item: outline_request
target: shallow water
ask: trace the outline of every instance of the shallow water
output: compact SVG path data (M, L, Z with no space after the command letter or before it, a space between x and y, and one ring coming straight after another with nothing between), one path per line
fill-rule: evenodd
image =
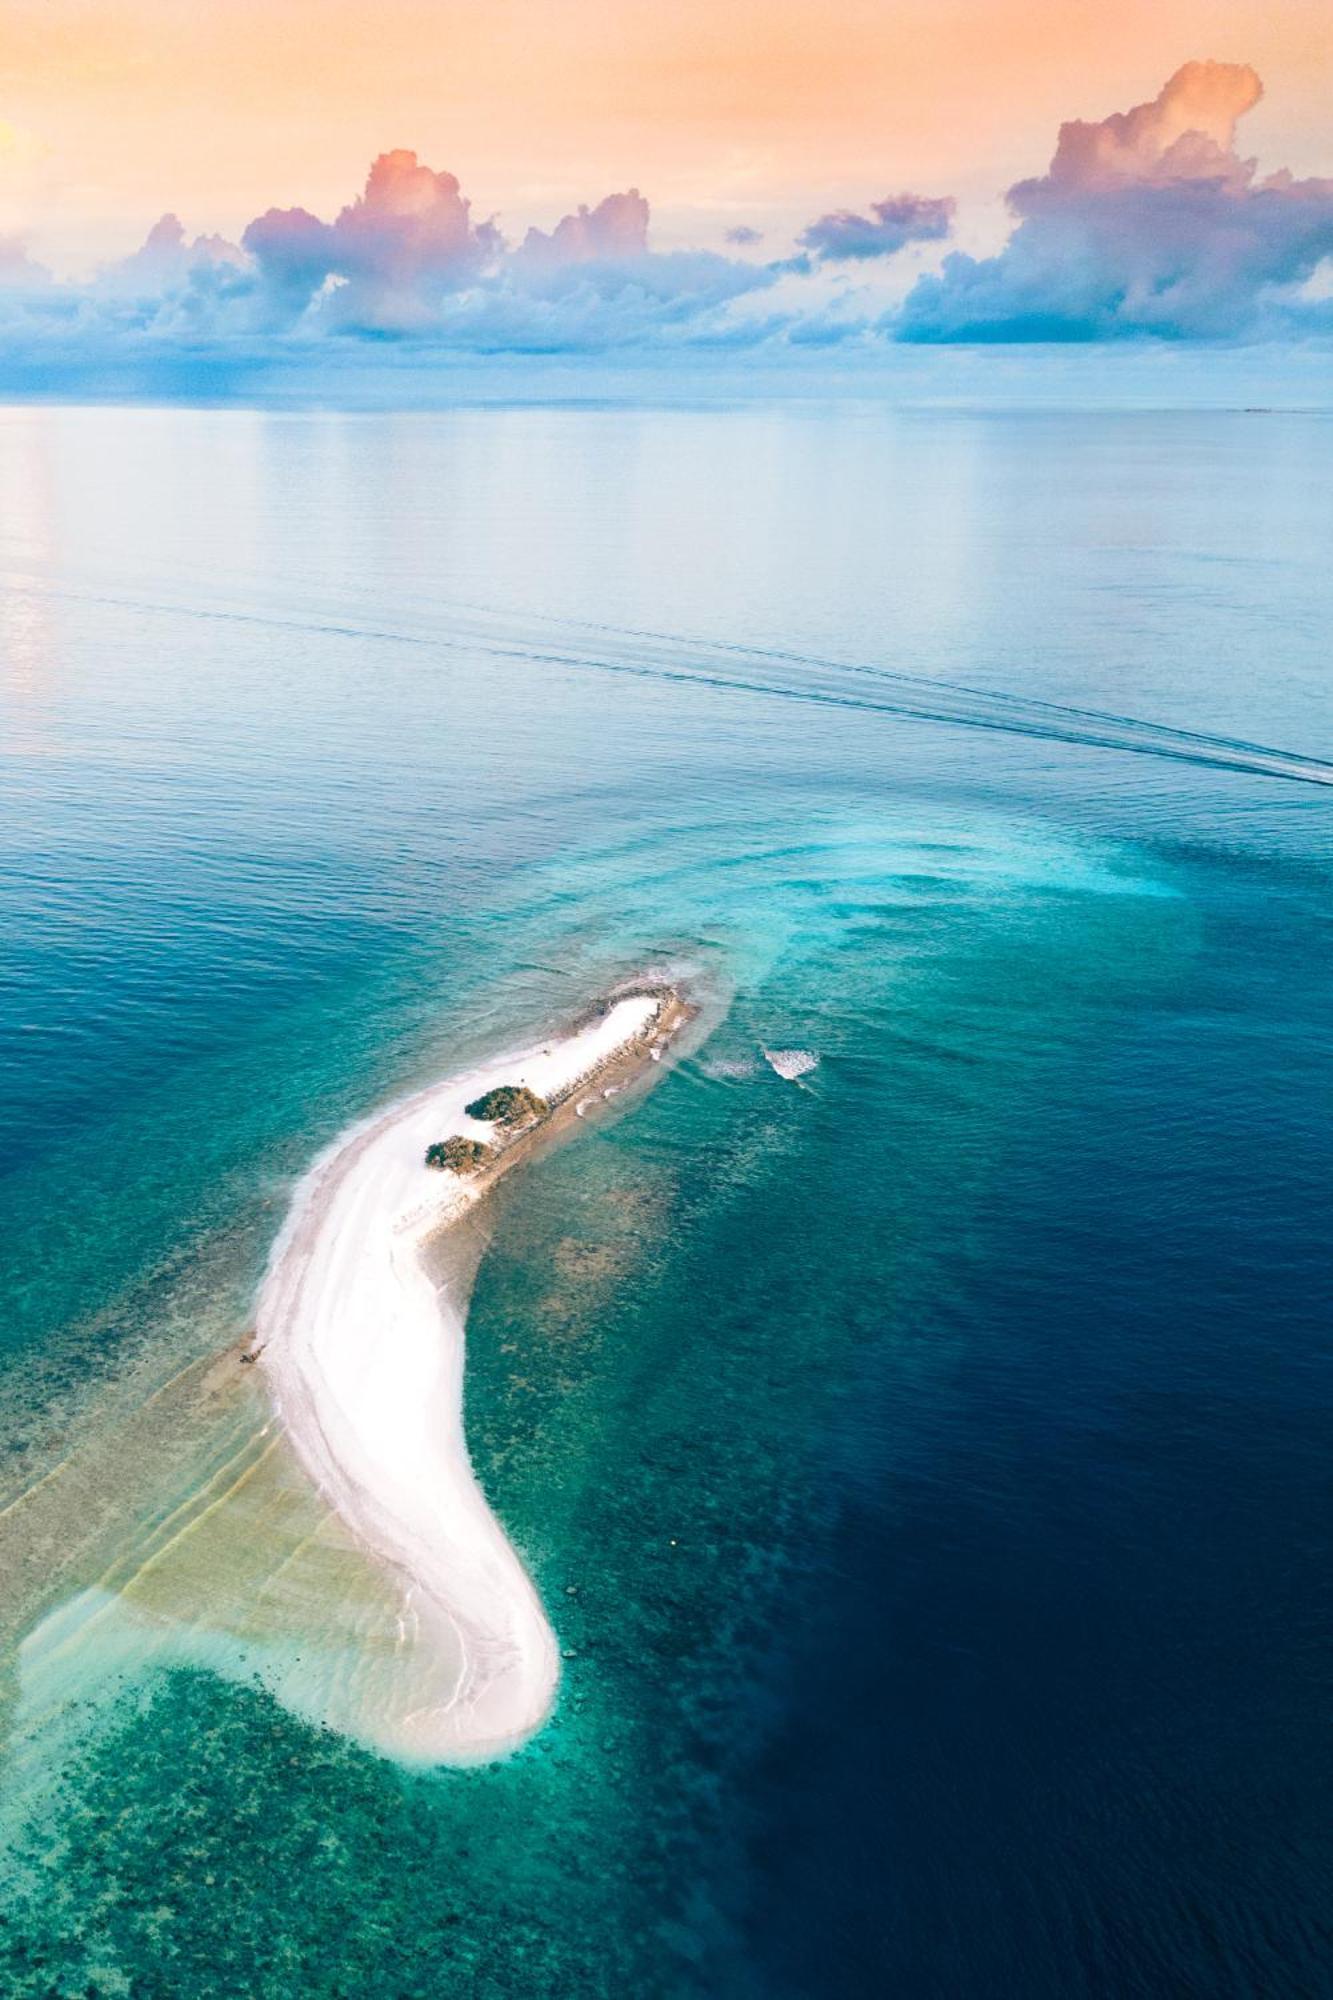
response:
M4 1990L22 1994L843 1994L1311 1993L1328 1963L1329 1609L1330 949L1330 720L1327 421L1301 417L993 417L790 407L706 411L478 410L423 418L40 411L0 417L6 800L0 832L0 1159L4 1161L0 1545L8 1769ZM300 1647L309 1571L271 1552L331 1535L310 1497L248 1482L245 1521L200 1510L265 1416L230 1361L291 1186L319 1147L371 1106L556 1018L634 968L688 964L718 1023L690 1060L504 1189L469 1322L468 1430L481 1479L535 1573L567 1654L554 1722L502 1767L407 1776L274 1699L217 1606L258 1590L266 1643ZM336 1546L330 1599L365 1633L384 1609ZM132 1577L147 1626L76 1614ZM798 1080L776 1075L763 1050L818 1054Z

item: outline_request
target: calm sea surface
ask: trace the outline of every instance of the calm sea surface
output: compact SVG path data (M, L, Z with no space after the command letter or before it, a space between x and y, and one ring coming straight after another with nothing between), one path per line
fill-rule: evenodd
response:
M862 1996L1306 1996L1333 1991L1333 1249L1333 697L1333 427L1321 417L904 414L794 405L712 410L482 409L423 417L35 410L0 413L0 1722L7 1746L0 1987L6 1996ZM113 1662L94 1631L32 1663L34 1627L107 1575L183 1474L169 1386L239 1338L290 1189L318 1148L371 1106L568 1012L627 972L689 966L717 1025L655 1091L507 1188L470 1319L467 1421L478 1474L539 1582L567 1657L556 1718L504 1766L411 1776L294 1717L257 1681L179 1664L168 1634ZM801 1086L775 1076L761 1047L818 1052Z

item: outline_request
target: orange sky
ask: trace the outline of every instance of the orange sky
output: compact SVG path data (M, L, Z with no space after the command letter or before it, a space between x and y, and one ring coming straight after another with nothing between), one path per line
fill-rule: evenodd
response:
M998 191L1047 162L1061 117L1097 117L1154 95L1168 74L1193 55L1252 62L1266 81L1267 98L1245 125L1245 142L1265 163L1307 173L1333 170L1333 7L1325 0L748 0L255 0L5 0L0 17L0 229L21 231L50 262L81 266L131 247L164 208L175 208L192 228L235 232L272 202L332 212L358 188L372 154L405 145L458 174L480 213L496 211L511 233L633 182L652 199L656 242L716 244L733 222L757 224L775 249L813 212L903 189L960 194L977 230Z

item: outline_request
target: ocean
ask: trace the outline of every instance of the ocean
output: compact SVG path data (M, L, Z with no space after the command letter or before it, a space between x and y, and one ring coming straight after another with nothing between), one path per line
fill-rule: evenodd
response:
M1329 1184L1333 1183L1333 595L1330 419L1319 414L937 411L796 399L703 407L479 407L421 415L44 408L0 412L0 937L0 1990L7 1996L765 1996L1307 1996L1331 1990L1333 1657ZM501 1191L469 1318L466 1423L477 1475L541 1589L565 1658L554 1719L511 1760L467 1770L405 1771L297 1712L253 1666L330 1612L287 1600L271 1633L220 1612L244 1563L283 1585L272 1500L223 1534L213 1502L247 1477L262 1388L235 1365L269 1247L308 1162L353 1119L466 1061L524 1040L644 968L669 968L701 998L707 1031L652 1091L512 1177ZM776 1048L818 1056L794 1082L765 1060Z

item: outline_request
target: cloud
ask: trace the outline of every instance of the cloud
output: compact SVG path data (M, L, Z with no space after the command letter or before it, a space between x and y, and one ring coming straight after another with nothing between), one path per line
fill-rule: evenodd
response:
M32 259L21 240L13 236L0 236L0 293L43 291L53 285L52 275L46 268Z
M1301 295L1323 260L1333 254L1333 179L1296 180L1285 170L1260 179L1255 162L1236 152L1236 126L1263 94L1259 78L1249 66L1191 61L1175 73L1154 100L1096 122L1073 121L1062 126L1049 171L1011 187L1007 201L1019 224L999 255L981 260L955 252L938 273L919 279L895 328L901 337L919 341L1093 340L1141 335L1178 338L1244 337L1319 322L1320 307Z
M598 262L620 263L648 256L649 204L635 187L626 192L609 195L592 210L581 205L575 213L565 216L549 234L531 227L515 257L516 263L538 268Z
M775 281L767 269L705 252L645 253L621 261L597 260L534 265L518 254L507 260L488 282L460 295L440 313L435 336L451 348L477 352L555 353L604 352L635 346L651 349L731 343L759 337L758 329L735 321L730 308L746 296L768 288Z
M328 225L303 209L271 209L248 225L241 241L257 267L260 288L272 316L289 320L302 314L318 296L329 325L369 333L408 333L430 326L444 297L475 281L503 247L494 223L472 224L470 206L453 174L435 172L419 162L415 152L398 150L379 155L370 170L364 191Z
M450 339L511 345L527 352L718 339L730 303L775 282L766 268L706 251L653 252L649 244L650 204L633 188L563 217L549 233L530 228L520 246L501 261L490 283L445 316Z
M927 197L906 193L872 204L869 217L845 209L826 214L809 225L799 239L801 247L825 261L861 260L892 255L912 242L938 240L948 235L957 205L952 197Z
M246 226L239 246L218 237L189 237L178 217L163 215L138 250L84 285L55 285L17 244L0 244L0 382L40 373L42 345L72 370L84 352L90 377L110 381L124 364L194 381L232 356L245 373L301 352L311 367L320 344L368 340L416 343L426 354L553 354L732 343L762 338L760 327L733 321L732 306L776 282L769 268L705 251L654 252L649 243L650 205L635 188L564 215L549 232L533 228L513 249L493 221L476 222L454 176L432 170L409 151L394 151L373 162L363 192L329 221L301 208L270 208ZM36 305L18 297L45 280L48 291Z
M97 281L99 289L126 297L158 297L187 282L192 273L227 266L240 271L247 261L242 250L219 235L198 236L191 243L179 218L168 212L153 226L142 246L128 257L103 269Z
M302 209L269 211L248 225L242 241L254 268L251 299L222 302L247 328L321 330L346 334L416 336L470 351L596 349L658 339L678 340L706 327L733 299L771 283L766 271L706 252L653 253L648 243L650 206L636 188L614 194L562 217L549 232L530 227L518 248L509 248L494 222L476 223L453 175L432 172L407 151L383 155L372 167L364 194L329 224Z
M248 224L241 240L257 271L262 317L275 326L287 325L298 319L336 272L338 263L333 227L302 208L283 209L271 208Z
M1014 233L995 257L946 256L939 273L918 278L890 260L906 245L939 242L950 234L954 201L908 193L814 219L785 259L653 248L649 202L632 186L508 242L494 219L477 219L456 178L399 149L374 161L361 192L329 220L302 208L271 207L251 221L239 240L189 234L176 215L163 215L137 250L84 284L55 280L16 239L0 239L0 392L122 393L118 385L161 383L168 394L234 393L266 373L347 379L373 348L384 371L447 372L452 357L707 353L736 349L874 356L892 343L1118 340L1126 336L1276 338L1333 330L1333 181L1260 173L1237 148L1237 126L1262 95L1255 71L1235 64L1187 63L1151 102L1101 120L1064 124L1048 170L1009 189ZM743 224L728 231L728 244L751 251L761 232Z
M1188 181L1217 182L1239 192L1253 177L1255 163L1239 161L1234 150L1236 124L1263 96L1262 82L1251 66L1191 61L1180 68L1166 83L1156 99L1098 122L1075 120L1062 125L1048 176L1017 184L1009 196L1019 213L1057 189L1110 193L1130 185L1167 186Z

